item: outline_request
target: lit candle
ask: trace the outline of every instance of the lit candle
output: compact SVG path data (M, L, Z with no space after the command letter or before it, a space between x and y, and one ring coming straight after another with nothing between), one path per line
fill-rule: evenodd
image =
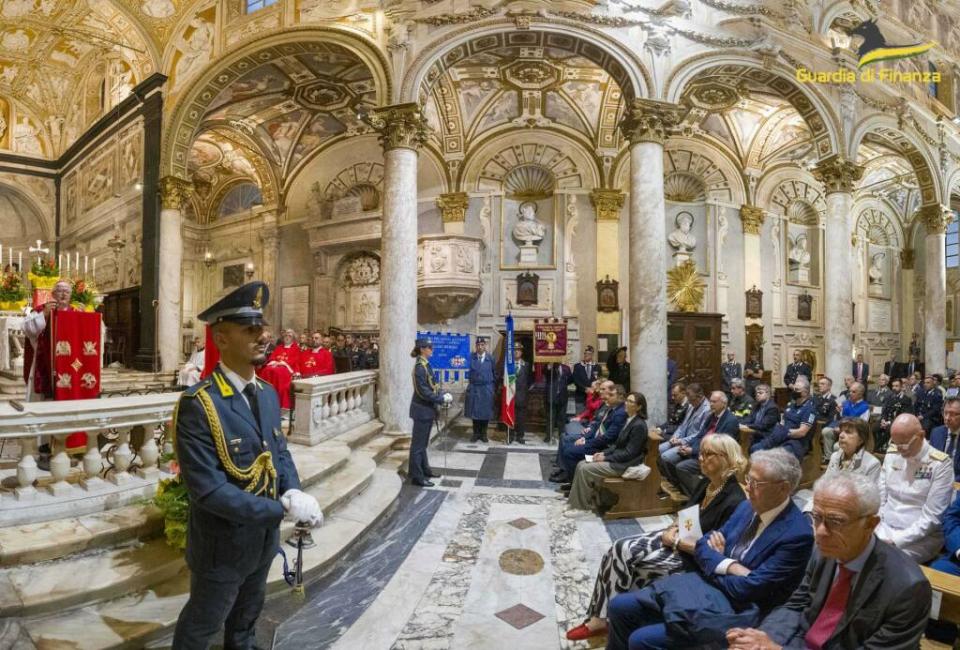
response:
M76 251L75 265L74 266L75 272L79 271L79 251Z
M93 259L93 279L96 280L96 262L97 260L95 256Z
M64 274L69 274L70 268L70 256L68 253L66 256L66 268Z
M18 251L18 267L22 273L23 270L22 259L22 251Z
M84 255L84 275L86 275L88 271L88 256Z

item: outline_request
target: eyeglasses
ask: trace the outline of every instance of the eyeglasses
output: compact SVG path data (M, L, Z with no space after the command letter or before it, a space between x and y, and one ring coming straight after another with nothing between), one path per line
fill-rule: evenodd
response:
M848 519L844 517L830 516L826 516L812 511L807 513L814 529L818 528L822 523L828 531L834 531L842 529L854 522L865 518L868 515L863 515L852 519Z
M703 459L720 455L718 452L706 450L701 450L699 453L699 457Z
M780 483L784 482L783 480L771 481L759 481L748 475L746 478L746 484L748 488L753 489L761 485L776 483Z

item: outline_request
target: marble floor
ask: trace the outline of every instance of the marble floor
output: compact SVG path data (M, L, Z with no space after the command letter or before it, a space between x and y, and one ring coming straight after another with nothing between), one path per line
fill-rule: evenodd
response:
M582 621L602 554L614 538L664 526L663 518L606 522L596 517L576 521L562 516L565 501L554 491L556 485L547 481L556 446L476 444L451 439L439 441L430 452L431 464L444 475L433 489L404 488L393 510L338 562L334 570L307 588L304 602L285 595L271 599L261 619L260 644L284 650L331 648L335 650L475 650L511 648L534 650L591 647L585 643L569 643L563 638L565 630Z

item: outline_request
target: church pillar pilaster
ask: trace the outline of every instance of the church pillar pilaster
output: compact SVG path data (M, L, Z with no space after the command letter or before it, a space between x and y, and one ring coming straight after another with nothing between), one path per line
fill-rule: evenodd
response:
M158 303L156 308L157 320L157 343L159 351L159 372L170 372L178 368L180 364L182 347L180 331L182 321L181 284L183 239L182 234L182 208L193 187L188 181L168 175L160 180L160 195L161 203L159 237L159 282Z
M946 366L946 313L945 306L946 290L945 235L946 229L953 217L952 212L944 206L937 204L929 204L921 207L919 216L926 230L924 242L925 262L924 319L924 342L923 346L925 373L944 373Z
M384 188L381 249L380 344L379 394L380 416L386 434L407 435L412 429L408 413L412 390L410 370L411 362L407 350L412 347L417 332L417 285L415 260L417 253L417 172L418 149L426 140L426 124L420 107L413 102L374 109L367 117L367 121L380 132L380 141L384 151Z
M815 178L824 184L826 195L825 253L823 277L830 279L824 288L824 311L825 373L836 381L849 373L851 365L853 348L853 276L851 246L852 226L851 214L854 184L863 175L863 168L835 154L823 159L813 171Z
M631 388L644 394L647 398L649 419L655 422L664 421L666 414L668 389L666 383L667 361L666 237L663 165L664 146L668 128L678 123L682 115L681 108L673 104L652 100L634 99L619 127L630 144L629 268L645 270L633 275L629 284L629 358L631 362Z
M275 220L271 223L267 223L259 233L259 237L262 247L260 278L268 285L276 299L270 301L265 315L268 323L279 325L280 321L277 309L279 304L280 289L277 270L279 247L279 232ZM264 213L264 217L269 216Z

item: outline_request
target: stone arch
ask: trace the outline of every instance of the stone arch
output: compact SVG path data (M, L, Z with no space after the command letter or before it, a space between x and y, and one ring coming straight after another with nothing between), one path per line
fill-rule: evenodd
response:
M187 178L186 163L188 150L207 109L220 91L243 75L260 66L281 57L302 52L309 52L319 43L331 43L342 47L358 57L369 69L374 80L377 104L384 104L391 93L391 83L388 64L383 54L371 41L343 28L312 26L311 27L279 30L222 57L194 78L180 96L172 111L169 126L164 135L161 164L161 176L170 175Z
M842 151L838 125L839 121L831 106L831 101L811 86L801 86L792 79L795 71L779 62L770 63L762 61L760 55L721 53L711 53L698 54L682 62L672 70L665 83L665 101L679 103L690 85L703 83L711 77L723 78L725 85L733 86L739 83L751 83L766 87L790 103L804 119L812 134L816 155L821 158Z
M797 202L813 208L821 220L825 214L826 209L825 196L821 185L808 171L792 166L782 166L771 170L760 179L755 190L755 203L772 212L790 217L792 212L798 217L802 216L792 206ZM804 221L810 221L807 217Z
M903 234L897 219L890 214L888 209L883 204L876 200L870 200L858 204L853 211L857 216L855 223L855 232L866 240L872 243L899 249L904 241Z
M606 71L618 84L626 100L648 96L653 86L652 78L642 63L628 48L605 32L566 20L548 19L538 16L530 16L530 29L518 31L513 20L499 18L480 27L472 26L442 34L432 43L426 46L412 63L398 89L397 102L415 102L419 100L422 88L431 85L448 69L463 60L489 49L516 46L532 47L545 46L563 49L587 58Z
M865 139L875 136L890 148L904 156L913 168L920 190L921 204L943 203L943 194L937 165L927 148L910 133L900 125L895 117L883 114L873 114L857 124L851 138L850 151L856 153Z
M0 180L0 199L12 206L14 202L18 203L32 214L26 215L22 214L18 211L13 211L25 239L29 239L32 227L38 228L42 239L47 242L54 238L52 219L54 215L47 215L40 205L29 193L14 185ZM11 237L12 235L8 233L4 237Z

